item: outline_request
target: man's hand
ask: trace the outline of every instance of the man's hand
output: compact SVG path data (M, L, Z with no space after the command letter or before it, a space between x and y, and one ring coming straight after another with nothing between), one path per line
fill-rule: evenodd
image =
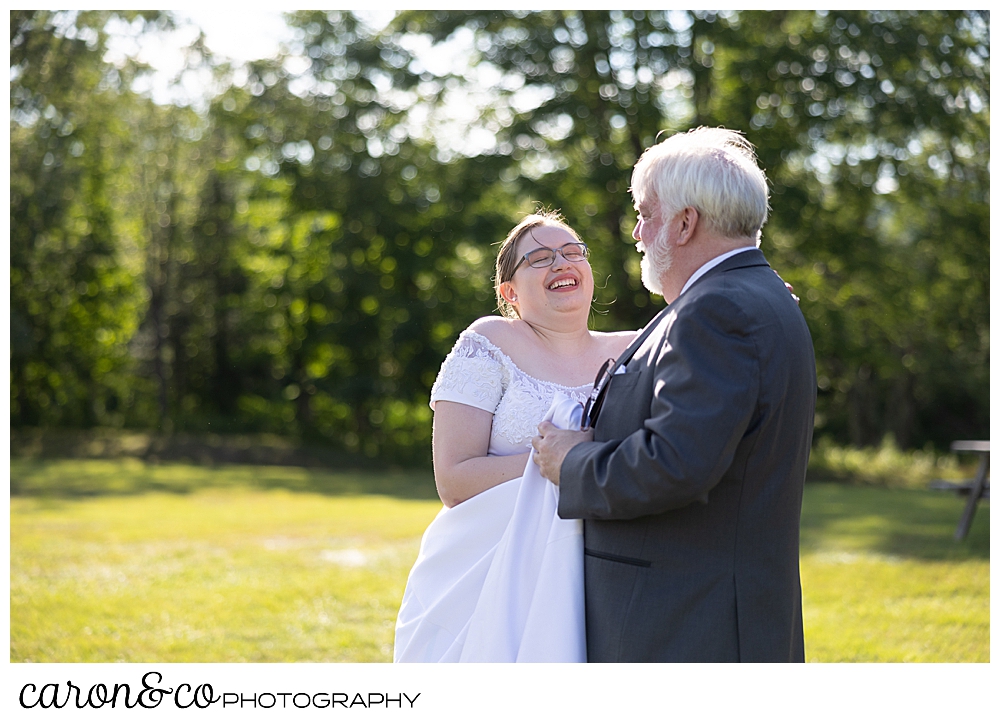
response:
M582 442L593 441L593 429L585 432L560 429L549 422L543 421L538 427L539 435L532 439L532 446L535 451L534 459L544 477L558 486L560 481L559 477L561 466L567 454L571 448Z

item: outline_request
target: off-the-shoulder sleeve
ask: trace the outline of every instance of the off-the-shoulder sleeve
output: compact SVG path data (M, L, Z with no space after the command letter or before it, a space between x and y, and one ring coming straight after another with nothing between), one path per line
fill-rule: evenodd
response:
M436 380L431 390L430 405L433 409L436 402L441 400L465 404L494 413L503 395L503 362L498 349L484 337L476 333L466 331L461 334L452 350L443 362Z

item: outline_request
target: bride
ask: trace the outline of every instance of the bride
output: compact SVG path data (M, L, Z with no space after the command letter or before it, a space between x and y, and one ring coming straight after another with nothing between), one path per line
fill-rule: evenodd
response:
M482 317L460 335L432 387L434 474L439 495L445 506L425 533L418 558L410 574L396 625L394 662L584 662L585 656L582 610L582 534L579 520L560 520L555 513L558 490L540 477L529 459L530 441L543 417L560 426L579 425L580 412L593 387L595 374L604 362L617 357L635 336L634 332L599 333L587 329L594 285L586 246L556 211L529 215L508 233L497 254L495 286L501 317Z

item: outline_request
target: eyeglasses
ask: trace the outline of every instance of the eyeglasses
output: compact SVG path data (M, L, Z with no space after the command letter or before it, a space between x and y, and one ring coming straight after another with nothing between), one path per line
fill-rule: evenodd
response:
M553 249L546 247L537 248L524 254L513 270L512 274L526 261L531 268L541 268L551 266L554 262L558 252L569 262L579 262L589 258L589 250L584 242L570 242L557 249Z
M608 358L602 365L597 374L592 391L584 407L582 418L582 430L585 431L591 428L596 421L605 396L602 392L606 389L615 368L616 359Z

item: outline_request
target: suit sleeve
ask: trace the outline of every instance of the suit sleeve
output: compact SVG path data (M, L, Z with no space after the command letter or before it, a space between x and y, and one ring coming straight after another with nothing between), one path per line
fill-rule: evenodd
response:
M694 502L707 502L708 494L731 465L739 442L755 418L760 379L759 358L747 316L733 300L721 294L708 294L679 308L655 354L653 388L648 417L641 428L623 439L579 444L569 452L561 468L559 515L565 518L604 519L631 519L683 507ZM639 400L607 398L605 404L630 404Z

